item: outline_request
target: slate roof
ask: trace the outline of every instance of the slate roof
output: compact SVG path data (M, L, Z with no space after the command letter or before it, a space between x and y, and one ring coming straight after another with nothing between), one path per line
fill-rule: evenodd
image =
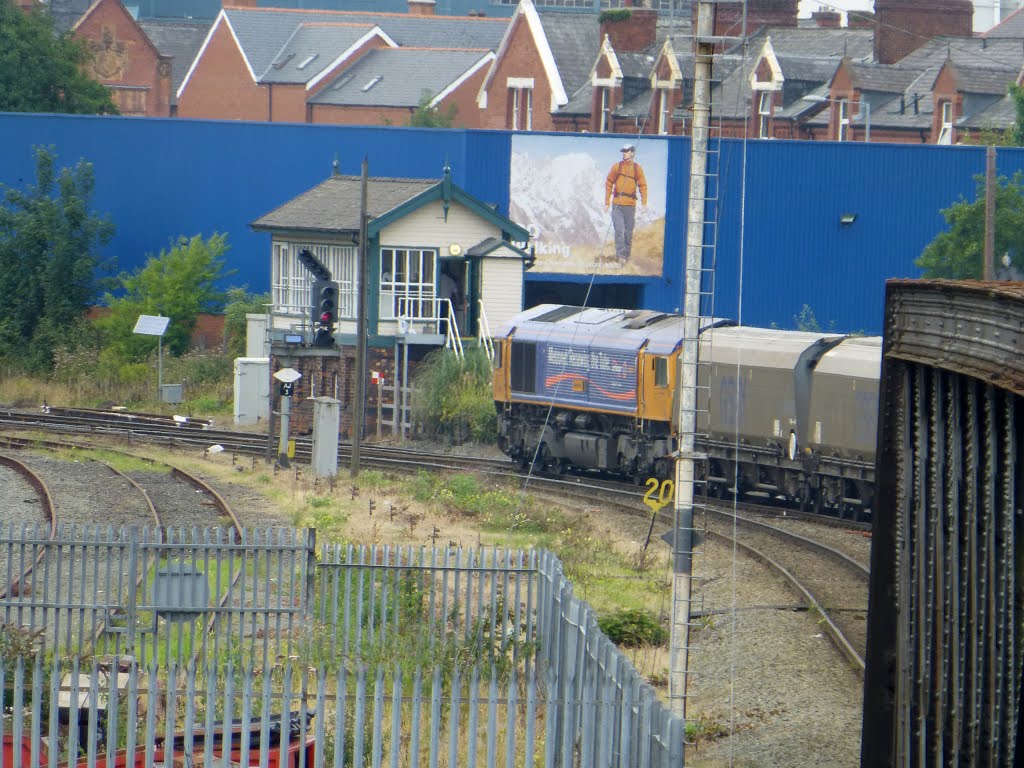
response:
M1004 38L1024 39L1024 6L1012 13L1001 22L984 33L982 37L987 39Z
M212 22L208 20L194 22L175 20L139 20L139 25L160 53L173 58L171 71L172 85L171 96L172 102L176 101L176 94L207 35Z
M538 15L540 19L566 93L572 101L572 95L583 85L589 82L589 74L600 50L599 27L596 17L592 14L572 13L538 9Z
M948 59L957 65L1015 68L1019 71L1024 54L1024 37L1015 39L990 39L986 37L972 38L941 36L929 41L899 61L898 65L905 68L921 68L933 64L940 65Z
M1008 68L991 68L954 65L958 80L959 90L975 94L986 94L1001 95L1006 94L1009 84L1014 82L1019 71Z
M332 84L326 86L315 96L309 99L308 103L353 106L417 107L425 92L434 97L490 55L486 50L465 51L409 48L372 50L338 76Z
M355 175L336 175L253 222L251 226L257 230L283 229L337 233L359 231L362 177ZM367 189L367 213L371 219L378 218L439 183L437 179L431 180L396 178L370 178Z
M49 11L54 21L55 29L58 34L62 34L70 30L74 25L91 6L94 0L49 0Z
M772 47L778 57L798 57L806 59L825 59L838 62L842 57L857 61L870 61L873 57L873 30L867 29L832 28L815 28L811 29L782 27L763 27L751 36L748 49L753 57L759 55L765 38L770 38ZM738 54L740 51L738 46L731 51Z
M356 43L377 27L368 24L334 23L305 23L295 28L293 34L267 68L261 72L257 71L258 81L267 83L298 84L307 83Z
M414 46L430 48L496 49L509 23L509 19L430 16L399 14L247 8L225 8L224 12L253 71L259 76L264 73L291 39L299 25L315 23L347 23L376 25L399 46Z
M987 108L970 115L966 116L957 122L957 128L976 129L995 129L1002 130L1012 125L1016 120L1016 107L1012 97L1007 94Z
M852 84L854 88L863 91L873 91L883 93L901 93L914 83L919 80L922 73L921 68L904 67L902 63L895 65L886 65L870 63L851 63L849 69Z

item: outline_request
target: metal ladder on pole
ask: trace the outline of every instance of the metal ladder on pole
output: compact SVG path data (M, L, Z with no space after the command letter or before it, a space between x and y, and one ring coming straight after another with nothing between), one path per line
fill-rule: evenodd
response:
M696 564L699 559L696 544L705 538L709 467L706 450L710 429L710 352L713 333L715 278L718 235L718 214L722 128L720 115L712 121L713 60L716 48L741 39L715 35L714 2L700 0L694 30L695 59L691 148L683 302L684 330L679 372L680 406L677 419L676 490L676 537L673 546L672 637L670 641L669 698L674 713L686 719L690 631L696 625L691 618L696 611L703 611L704 600L701 592L694 593L693 583L702 583Z

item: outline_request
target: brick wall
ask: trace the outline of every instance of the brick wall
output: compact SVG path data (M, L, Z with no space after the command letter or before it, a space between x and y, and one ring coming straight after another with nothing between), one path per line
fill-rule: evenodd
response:
M522 16L515 18L505 54L498 62L487 92L487 108L480 111L478 128L503 129L507 126L509 100L507 86L508 78L534 78L532 130L545 131L556 129L551 117L551 89L527 22Z
M973 8L969 0L875 0L875 19L874 54L878 63L889 64L897 62L932 38L942 35L968 37L972 36Z
M179 99L177 113L179 117L218 119L267 120L269 111L268 92L254 82L226 24L222 22L218 26Z
M633 52L642 51L654 44L656 37L657 13L654 9L642 8L631 8L629 18L618 20L607 20L601 23L599 29L599 42L603 41L607 34L613 49L617 52Z
M751 0L747 6L746 33L750 36L763 27L797 27L797 0ZM715 36L739 37L743 31L742 22L743 5L739 3L725 3L716 5L714 32ZM697 19L697 3L691 3L692 18Z
M340 432L342 440L351 440L355 397L356 347L290 350L286 347L275 346L271 353L270 370L274 371L289 367L301 372L302 377L295 382L290 411L290 435L305 436L312 434L313 414L312 397L332 397L340 401ZM368 347L367 352L367 381L365 389L365 437L375 436L377 429L378 388L370 382L372 371L384 372L389 386L394 384L394 347ZM279 407L277 385L272 388L273 396L272 406L276 411ZM382 427L382 434L390 437L390 422ZM413 375L416 363L411 358L409 373ZM385 410L383 419L388 420L390 413ZM387 393L383 396L389 403L391 394Z

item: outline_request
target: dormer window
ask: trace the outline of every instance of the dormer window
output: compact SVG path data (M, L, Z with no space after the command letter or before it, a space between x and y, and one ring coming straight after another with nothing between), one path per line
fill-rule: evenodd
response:
M937 144L944 145L948 145L952 144L953 128L953 103L947 100L940 102L940 109L941 121Z
M611 108L612 100L611 89L608 87L600 87L600 119L598 132L602 133L606 133L610 130L611 122Z
M849 99L838 99L837 106L837 141L849 141L851 138L851 124L852 120Z
M772 110L772 92L763 91L759 93L758 109L759 127L759 138L771 138L770 125Z
M671 133L672 103L671 97L672 91L666 88L662 88L658 90L659 107L658 114L658 131L659 135L667 135Z
M508 99L507 128L514 130L532 130L532 99L534 82L532 78L508 78Z

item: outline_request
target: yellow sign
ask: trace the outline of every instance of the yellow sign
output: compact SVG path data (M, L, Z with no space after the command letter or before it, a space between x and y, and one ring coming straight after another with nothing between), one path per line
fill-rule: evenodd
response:
M295 451L296 443L294 439L289 439L287 449L287 455L290 459L295 457Z
M644 503L650 507L655 514L670 503L671 503L674 497L674 481L667 479L660 482L657 478L652 477L647 479L645 484L648 489L644 496ZM655 491L659 492L655 497Z

